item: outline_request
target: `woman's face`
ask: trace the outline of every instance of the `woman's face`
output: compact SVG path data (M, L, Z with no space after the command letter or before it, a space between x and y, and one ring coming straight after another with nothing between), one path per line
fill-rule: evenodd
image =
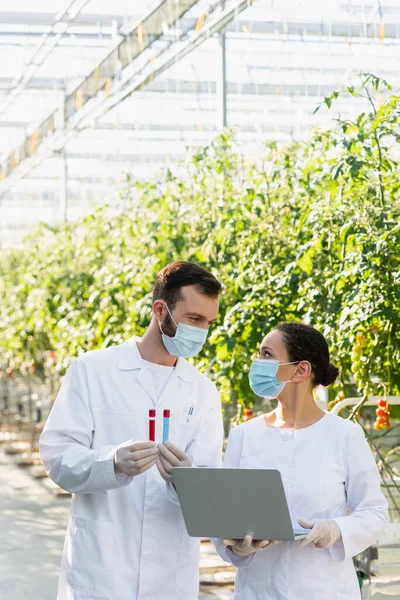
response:
M286 348L284 342L283 334L278 330L273 330L264 338L260 346L259 358L267 360L277 360L280 364L291 362ZM297 364L287 365L279 366L276 376L279 381L287 381L291 380L298 366Z

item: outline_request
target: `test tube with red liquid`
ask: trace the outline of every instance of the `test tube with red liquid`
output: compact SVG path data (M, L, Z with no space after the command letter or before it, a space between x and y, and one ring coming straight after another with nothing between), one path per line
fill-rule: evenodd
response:
M155 433L156 421L156 410L152 409L150 410L149 411L149 440L153 442L156 442L155 437L156 437Z

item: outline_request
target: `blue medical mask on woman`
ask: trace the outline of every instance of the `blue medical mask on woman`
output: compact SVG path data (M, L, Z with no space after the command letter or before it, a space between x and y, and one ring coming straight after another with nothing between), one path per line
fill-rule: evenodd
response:
M255 394L266 399L273 399L277 398L284 388L287 383L292 380L283 381L279 381L276 376L279 366L294 364L298 364L300 361L281 363L277 360L256 358L251 365L249 376L250 387Z
M178 325L173 318L168 306L166 305L167 310L177 329L173 337L169 336L163 332L160 321L159 320L159 325L162 335L162 340L167 350L171 355L186 358L191 358L198 354L201 350L207 338L208 333L208 329L200 328L180 323Z

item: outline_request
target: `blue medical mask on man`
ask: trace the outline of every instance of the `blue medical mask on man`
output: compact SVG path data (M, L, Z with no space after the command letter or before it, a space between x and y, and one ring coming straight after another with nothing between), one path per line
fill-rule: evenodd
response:
M186 358L191 358L198 354L201 350L207 338L208 333L208 329L201 328L180 323L178 325L172 316L172 315L167 305L166 306L167 310L173 322L177 327L174 337L170 336L163 332L160 320L159 325L163 342L167 350L171 355Z
M292 380L283 381L279 381L276 376L279 366L294 364L298 364L300 361L281 363L277 360L256 358L253 362L250 369L249 378L250 387L255 394L266 399L273 399L277 398L284 388L284 386Z

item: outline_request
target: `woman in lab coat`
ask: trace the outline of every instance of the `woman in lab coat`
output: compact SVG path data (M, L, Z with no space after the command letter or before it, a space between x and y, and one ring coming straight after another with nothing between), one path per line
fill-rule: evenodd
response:
M293 526L297 531L301 527L311 531L303 541L274 543L268 542L253 542L249 536L244 540L218 540L214 542L221 556L238 567L234 598L250 600L358 600L362 597L351 558L376 542L384 533L388 522L387 502L380 489L380 476L373 456L360 425L322 411L314 401L313 388L319 385L328 386L335 381L339 371L330 363L328 346L323 336L316 330L300 323L284 323L268 334L261 343L259 358L255 359L250 369L250 385L258 396L279 399L275 410L241 425L230 432L224 467L278 469L281 473Z

